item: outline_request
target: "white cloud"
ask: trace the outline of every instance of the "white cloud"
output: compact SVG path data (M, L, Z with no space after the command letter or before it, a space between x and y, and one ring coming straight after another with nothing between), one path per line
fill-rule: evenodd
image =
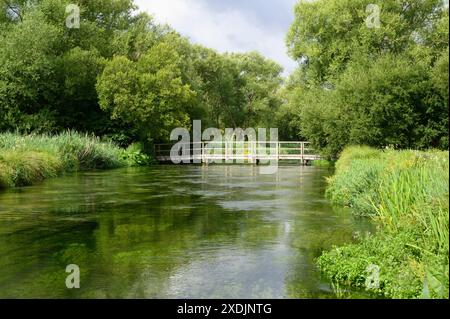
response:
M294 70L296 64L287 55L284 41L286 30L265 29L263 24L254 23L258 20L251 12L239 10L239 8L229 8L222 11L213 10L200 0L135 0L140 9L153 15L158 22L168 24L182 34L189 37L192 41L223 52L243 52L256 50L279 63L285 68L285 75Z

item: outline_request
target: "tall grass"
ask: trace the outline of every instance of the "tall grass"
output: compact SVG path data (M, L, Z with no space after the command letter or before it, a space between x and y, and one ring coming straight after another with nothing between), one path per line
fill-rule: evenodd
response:
M101 141L98 137L71 132L66 132L55 136L47 135L30 135L24 136L11 133L0 133L0 188L29 185L33 184L47 178L54 177L64 172L70 172L82 170L116 168L126 166L133 165L128 152L109 142Z
M327 195L334 203L352 207L355 214L371 216L379 226L377 234L364 238L360 242L336 249L319 257L319 265L325 273L335 280L340 279L348 284L361 285L364 274L364 267L377 262L381 269L381 285L378 292L389 297L409 298L420 297L448 298L449 266L449 152L433 151L426 152L412 151L377 150L365 147L350 147L344 151L336 166L336 173L329 181Z

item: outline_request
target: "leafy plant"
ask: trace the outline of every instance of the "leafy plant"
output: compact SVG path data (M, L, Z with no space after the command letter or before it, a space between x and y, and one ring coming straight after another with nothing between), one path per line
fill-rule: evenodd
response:
M386 297L401 298L417 298L421 297L440 298L448 298L449 232L449 153L437 151L420 152L416 151L377 150L364 147L350 147L345 150L336 165L336 174L330 179L327 194L333 203L350 206L355 214L370 215L379 226L376 235L362 238L356 243L334 249L325 253L318 259L318 263L323 272L332 279L344 284L362 287L366 279L365 268L370 264L377 264L381 269L381 284L378 292Z

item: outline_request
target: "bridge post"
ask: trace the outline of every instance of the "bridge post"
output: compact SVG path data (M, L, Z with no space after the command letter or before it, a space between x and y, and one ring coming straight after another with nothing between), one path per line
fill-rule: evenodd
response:
M205 163L205 147L204 142L201 142L200 146L201 150L201 162L204 163ZM207 162L206 163L207 165Z
M259 145L257 141L253 141L252 144L252 160L253 164L257 164L258 162L259 149Z
M229 162L228 161L228 143L227 141L223 142L225 143L225 147L224 151L225 155L224 154L225 159L225 163Z
M255 147L253 143L254 143L253 141L249 141L247 145L248 150L248 154L247 161L252 164L254 164L254 149ZM244 141L244 145L245 147L245 143ZM245 153L245 148L244 151Z
M305 165L305 149L304 144L305 146L304 142L301 142L301 164L304 165Z
M279 142L277 142L276 150L277 158L277 162L280 161L280 153L281 143Z

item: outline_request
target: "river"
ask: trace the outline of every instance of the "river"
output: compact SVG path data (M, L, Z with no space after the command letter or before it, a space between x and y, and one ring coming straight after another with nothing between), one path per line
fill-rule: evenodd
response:
M49 180L35 186L0 191L0 298L332 298L336 297L329 282L321 276L314 261L323 250L351 241L355 233L373 230L368 220L352 217L346 209L333 209L324 197L326 183L325 178L333 172L326 168L291 166L281 166L275 175L261 175L257 166L161 166L104 171L84 172ZM66 267L74 263L80 268L80 289L66 289ZM365 297L363 292L351 291L351 298Z

